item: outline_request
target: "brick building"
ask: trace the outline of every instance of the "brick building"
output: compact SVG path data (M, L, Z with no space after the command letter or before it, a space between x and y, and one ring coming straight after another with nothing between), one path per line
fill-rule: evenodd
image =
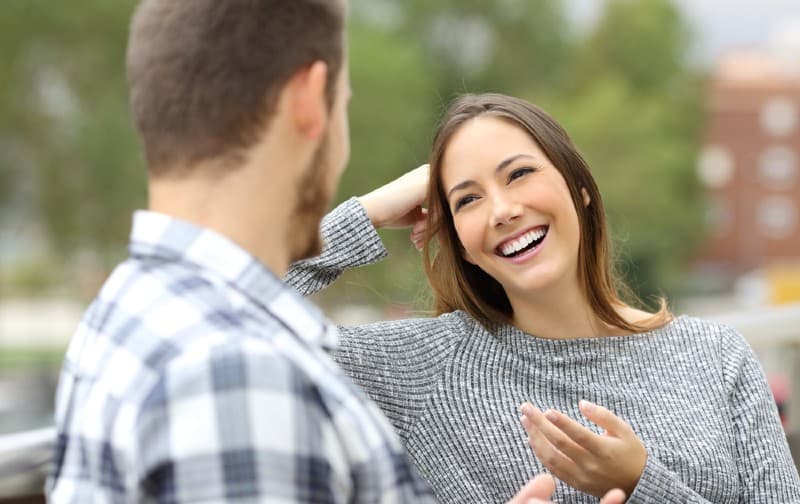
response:
M699 256L698 266L707 270L711 269L731 278L752 270L797 272L800 267L800 61L752 51L741 51L728 54L719 61L711 76L707 100L707 125L697 171L708 192L708 240Z

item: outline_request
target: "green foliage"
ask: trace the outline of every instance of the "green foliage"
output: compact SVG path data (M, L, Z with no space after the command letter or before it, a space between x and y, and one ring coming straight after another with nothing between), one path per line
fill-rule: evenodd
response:
M425 69L423 48L396 31L386 32L356 21L349 25L350 71L353 98L349 109L351 136L351 159L341 181L338 193L340 200L363 194L401 175L410 169L426 162L432 125L438 112L431 97L435 96L436 81ZM387 304L406 299L420 288L422 279L418 253L410 245L405 233L391 232L382 235L392 254L391 260L381 262L367 270L350 273L338 283L344 287L329 289L321 298L326 302L341 303L343 294L349 302Z
M57 372L63 362L66 348L34 347L14 347L4 346L0 352L0 369L7 371L12 371L16 369L28 369L37 368L43 371Z
M397 33L379 31L364 24L350 23L350 73L353 96L349 110L351 135L351 158L342 180L339 192L344 199L353 195L362 194L426 161L432 125L438 114L430 98L435 94L435 80L425 71L422 48Z
M598 75L613 74L620 75L636 92L664 91L676 80L680 80L686 77L685 58L691 36L677 9L669 0L609 0L604 13L597 27L578 49L571 74L577 83L585 85L596 79Z
M550 98L553 114L561 121L592 166L603 196L615 241L620 270L636 292L646 300L656 293L674 291L680 288L679 273L701 237L701 191L694 174L695 159L702 123L700 109L700 79L687 66L688 31L674 6L668 0L611 0L596 28L578 48L569 73L576 78L564 87L567 91Z
M343 177L338 200L366 192L425 161L435 123L447 102L458 93L492 90L526 97L545 106L566 127L592 166L602 191L626 275L640 295L675 288L677 275L701 234L700 193L692 173L700 123L700 79L687 67L686 50L691 39L685 23L669 0L609 0L597 26L582 38L569 31L559 0L439 0L353 0L349 31L351 78L354 95L350 110L352 146L350 166ZM130 211L145 204L145 172L127 109L124 57L129 17L137 1L84 0L79 6L36 0L5 0L0 31L0 211L29 213L41 219L59 264L70 264L79 252L88 250L110 264L121 258L130 223ZM414 299L423 283L418 254L408 242L406 233L383 233L393 258L380 264L348 275L325 295L325 299L392 303Z
M423 0L413 0L405 3L407 7L406 23L403 29L411 37L425 42L428 68L437 77L439 93L447 99L459 93L493 91L516 94L553 85L559 80L570 45L569 30L562 11L561 3L556 0L506 0L491 2L480 0L441 0L434 2Z
M34 200L9 202L15 188L10 186L4 200L8 204L34 207L34 213L40 216L55 250L65 259L81 248L121 252L127 238L131 210L144 204L144 172L127 110L124 58L127 28L134 1L110 2L95 0L82 2L80 8L38 0L11 0L4 3L4 15L0 23L1 43L0 74L10 76L0 82L0 142L14 147L0 154L0 173L13 173L19 184L25 178L35 180Z
M14 268L6 272L0 270L0 277L3 281L5 293L10 293L21 296L35 296L45 294L49 288L54 279L59 277L59 273L54 264L49 261L43 260L41 261L27 261L16 264Z

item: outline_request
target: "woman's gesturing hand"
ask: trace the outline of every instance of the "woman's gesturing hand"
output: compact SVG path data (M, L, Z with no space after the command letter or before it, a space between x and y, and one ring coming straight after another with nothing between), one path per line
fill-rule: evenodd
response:
M429 166L425 164L408 172L391 182L374 190L367 194L358 198L375 228L400 228L413 226L424 219L424 213L422 206L427 193L429 173Z
M551 476L547 474L541 474L531 479L507 504L553 504L550 500L555 490L555 482ZM609 491L601 500L599 504L623 504L626 498L624 492L618 489Z
M603 435L596 434L559 411L549 410L543 413L527 402L520 407L522 414L521 421L529 437L529 443L538 458L552 474L574 488L599 497L612 489L621 488L628 496L633 492L645 467L648 451L629 425L606 408L582 400L579 407L585 417L605 430Z

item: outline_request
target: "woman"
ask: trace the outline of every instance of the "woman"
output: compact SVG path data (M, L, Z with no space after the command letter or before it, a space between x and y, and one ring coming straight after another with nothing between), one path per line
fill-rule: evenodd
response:
M424 266L435 296L436 318L393 321L341 329L337 361L386 413L403 439L411 456L442 502L503 502L533 474L549 471L562 481L553 499L558 502L592 502L610 488L620 487L630 496L628 502L800 502L800 483L761 367L743 338L729 327L685 316L673 318L664 305L654 314L624 304L609 260L607 231L601 197L586 164L561 127L544 112L525 101L496 94L460 97L450 108L437 132L430 160L430 175L424 166L363 197L343 203L326 217L322 227L328 246L321 257L296 265L287 278L306 295L332 282L342 270L376 261L386 255L374 228L414 224L412 240L424 249ZM427 218L420 206L425 200L429 204Z

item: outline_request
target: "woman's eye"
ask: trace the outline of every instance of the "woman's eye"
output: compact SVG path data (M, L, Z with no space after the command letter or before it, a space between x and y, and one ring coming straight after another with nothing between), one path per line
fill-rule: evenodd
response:
M477 199L477 196L469 195L471 196L466 196L457 200L456 204L455 205L455 211L457 211L464 206L468 204Z
M523 168L518 168L512 171L509 176L508 181L509 182L528 174L533 172L535 168L527 167L521 167Z

